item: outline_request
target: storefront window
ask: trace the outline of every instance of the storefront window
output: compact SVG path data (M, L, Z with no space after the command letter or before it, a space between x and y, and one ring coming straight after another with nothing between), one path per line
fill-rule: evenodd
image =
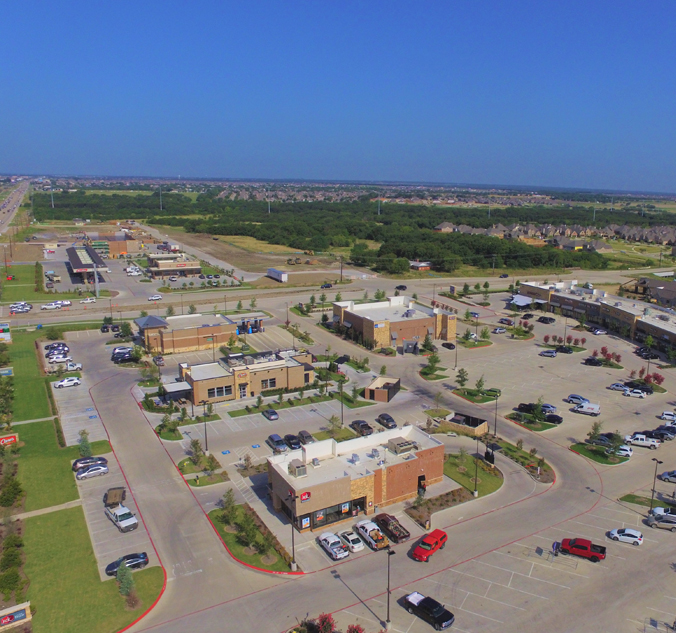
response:
M315 528L331 524L345 519L351 516L352 512L352 501L347 501L316 512L312 513L312 518L313 528Z

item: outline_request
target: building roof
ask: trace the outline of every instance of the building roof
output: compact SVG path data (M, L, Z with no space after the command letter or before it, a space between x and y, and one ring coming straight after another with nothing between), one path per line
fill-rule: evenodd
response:
M362 304L356 304L352 301L337 302L333 304L344 308L347 313L353 313L358 315L363 318L376 322L383 321L398 322L431 317L438 313L447 313L439 308L432 309L417 303L405 296L397 296L395 297L390 297L385 301Z
M167 327L168 325L167 321L160 317L152 315L135 319L134 323L138 326L140 330L162 327Z
M71 267L74 272L89 272L95 269L108 272L108 267L95 250L89 246L80 246L70 247L65 250Z
M232 371L219 362L213 362L209 363L204 363L190 366L190 375L193 381L199 381L228 376L232 375Z
M444 445L414 425L409 425L342 442L329 439L309 444L298 450L268 457L268 462L284 479L287 483L297 490L347 477L353 480L370 475L376 470L415 459L417 451ZM415 443L417 448L406 454L397 455L387 449L388 441L396 438L401 438ZM298 478L289 473L288 464L296 458L307 465L307 477ZM312 465L314 458L320 462L318 468Z
M177 393L189 391L193 388L186 382L182 381L180 382L167 383L162 385L166 393Z
M166 322L170 330L178 330L205 327L216 327L235 323L228 318L220 314L216 314L204 315L200 313L189 315L180 315L167 317Z

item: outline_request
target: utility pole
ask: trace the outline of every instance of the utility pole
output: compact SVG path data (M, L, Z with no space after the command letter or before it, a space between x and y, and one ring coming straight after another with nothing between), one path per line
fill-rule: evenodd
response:
M160 205L160 209L162 212L163 208L162 203L162 199L161 184L159 188Z
M50 179L50 185L51 203L51 207L53 210L54 206L53 189L52 184Z
M343 280L343 257L342 255L339 257L340 261L340 281L342 284Z
M496 254L492 255L492 275L496 274L495 273L495 266Z
M378 198L378 216L382 215L381 214L381 201L379 196Z
M268 201L268 214L272 213L271 212L270 206L270 202L268 199L267 203Z
M490 204L489 202L488 209L488 219L490 220L491 215L490 217L491 209Z
M595 223L596 207L594 207L593 212L593 222Z

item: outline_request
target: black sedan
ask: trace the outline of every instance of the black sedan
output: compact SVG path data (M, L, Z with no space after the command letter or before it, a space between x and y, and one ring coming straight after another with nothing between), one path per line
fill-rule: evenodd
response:
M91 456L93 457L85 457L79 458L74 461L71 469L75 472L82 468L97 464L107 464L107 458L102 457Z
M529 320L534 318L534 314L530 313L523 314L521 318L524 320Z
M534 412L535 408L535 404L533 403L521 403L517 406L517 410L520 412L532 414Z
M405 291L407 290L407 286L405 285L398 285L394 288L397 290L401 291Z
M508 274L504 273L500 275L499 278L504 279L504 278L508 278L509 276Z
M625 383L625 387L632 389L638 389L645 392L648 395L653 395L654 391L653 387L644 383L636 381L629 381Z
M573 353L573 349L568 346L560 345L556 347L557 354L558 353L571 354Z
M131 569L143 569L149 562L147 552L142 552L140 553L134 553L125 555L105 567L105 572L107 576L115 576L120 566L124 564Z
M110 330L109 326L107 325L102 325L100 329L101 333L108 333Z
M547 414L544 419L546 423L559 425L563 422L563 418L561 416L554 414Z
M291 450L299 450L301 447L301 443L299 439L296 435L290 434L286 434L284 437L284 441Z
M446 349L453 350L455 349L455 344L447 342L443 343L442 342L441 346Z
M602 361L596 357L593 356L586 359L585 358L584 364L590 366L602 366Z
M119 325L116 324L111 326L111 331L114 332L119 332L120 330L120 325Z
M537 319L539 323L547 324L551 324L555 323L555 319L551 317L547 317L543 316Z

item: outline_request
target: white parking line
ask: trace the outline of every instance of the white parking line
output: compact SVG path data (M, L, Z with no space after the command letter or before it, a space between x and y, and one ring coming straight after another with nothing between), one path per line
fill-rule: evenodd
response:
M589 578L589 576L581 574L564 569L553 567L553 563L548 564L535 561L529 561L536 565L542 566L553 570L563 572L580 577ZM519 560L524 560L522 558L501 552L497 551L493 553L495 553L512 558Z
M534 578L528 575L508 569L487 563L480 560L476 560L477 563L505 571L519 576L531 578L533 580L544 583L549 584L562 588L570 589L570 587L568 586L537 578Z

